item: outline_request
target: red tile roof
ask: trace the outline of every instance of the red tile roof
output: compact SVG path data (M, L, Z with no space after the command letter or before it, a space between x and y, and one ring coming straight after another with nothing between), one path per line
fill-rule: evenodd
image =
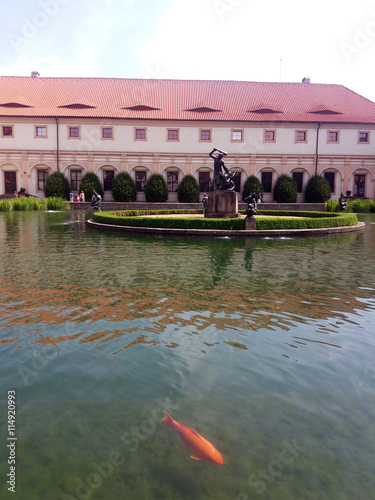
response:
M357 123L375 123L375 104L343 86L330 84L292 83L270 83L234 81L179 80L88 78L0 77L0 116L67 117L81 117L170 120L184 120L243 121L247 122L270 121Z

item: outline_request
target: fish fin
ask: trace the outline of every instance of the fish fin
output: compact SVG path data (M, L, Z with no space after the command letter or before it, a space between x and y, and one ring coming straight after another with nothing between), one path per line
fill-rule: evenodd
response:
M162 424L166 425L170 425L173 420L170 416L166 411L164 411L165 417L161 422Z
M199 461L203 459L197 456L191 456L191 458L195 460L199 460Z

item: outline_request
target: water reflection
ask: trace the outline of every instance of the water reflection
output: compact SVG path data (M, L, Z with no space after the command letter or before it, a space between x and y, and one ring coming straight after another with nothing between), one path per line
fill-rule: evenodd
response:
M0 375L4 387L15 387L19 403L20 469L20 498L65 498L88 494L92 499L111 498L219 499L255 497L283 500L315 498L322 500L370 499L374 490L371 423L374 415L372 347L375 303L375 226L368 215L365 233L315 238L277 239L242 239L176 238L104 233L87 228L83 214L73 212L0 214ZM214 470L192 460L158 424L169 405L172 415L216 443L223 452L225 466L219 477ZM283 465L282 476L271 475L272 482L258 476L285 450L285 442L302 447L298 460ZM97 488L88 488L88 478L116 450L123 460Z

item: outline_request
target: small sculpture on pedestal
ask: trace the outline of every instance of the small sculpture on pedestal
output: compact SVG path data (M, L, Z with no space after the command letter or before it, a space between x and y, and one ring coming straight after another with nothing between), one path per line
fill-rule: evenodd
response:
M208 197L206 193L204 193L202 198L202 202L205 213L206 212L208 207Z
M340 212L344 212L346 208L347 204L347 200L342 192L339 199L339 210Z
M246 229L255 230L256 228L256 220L254 216L257 212L257 202L260 196L254 193L250 193L244 200L247 204L247 208L245 221L245 225Z

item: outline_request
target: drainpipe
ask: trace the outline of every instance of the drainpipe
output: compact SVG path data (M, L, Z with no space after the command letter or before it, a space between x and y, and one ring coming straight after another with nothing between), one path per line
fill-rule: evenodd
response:
M316 147L315 164L315 175L317 175L318 169L318 156L319 138L319 132L321 124L321 122L318 122L317 134L316 141Z
M55 117L56 125L56 155L57 165L57 169L58 173L60 171L59 164L59 128L58 117Z

